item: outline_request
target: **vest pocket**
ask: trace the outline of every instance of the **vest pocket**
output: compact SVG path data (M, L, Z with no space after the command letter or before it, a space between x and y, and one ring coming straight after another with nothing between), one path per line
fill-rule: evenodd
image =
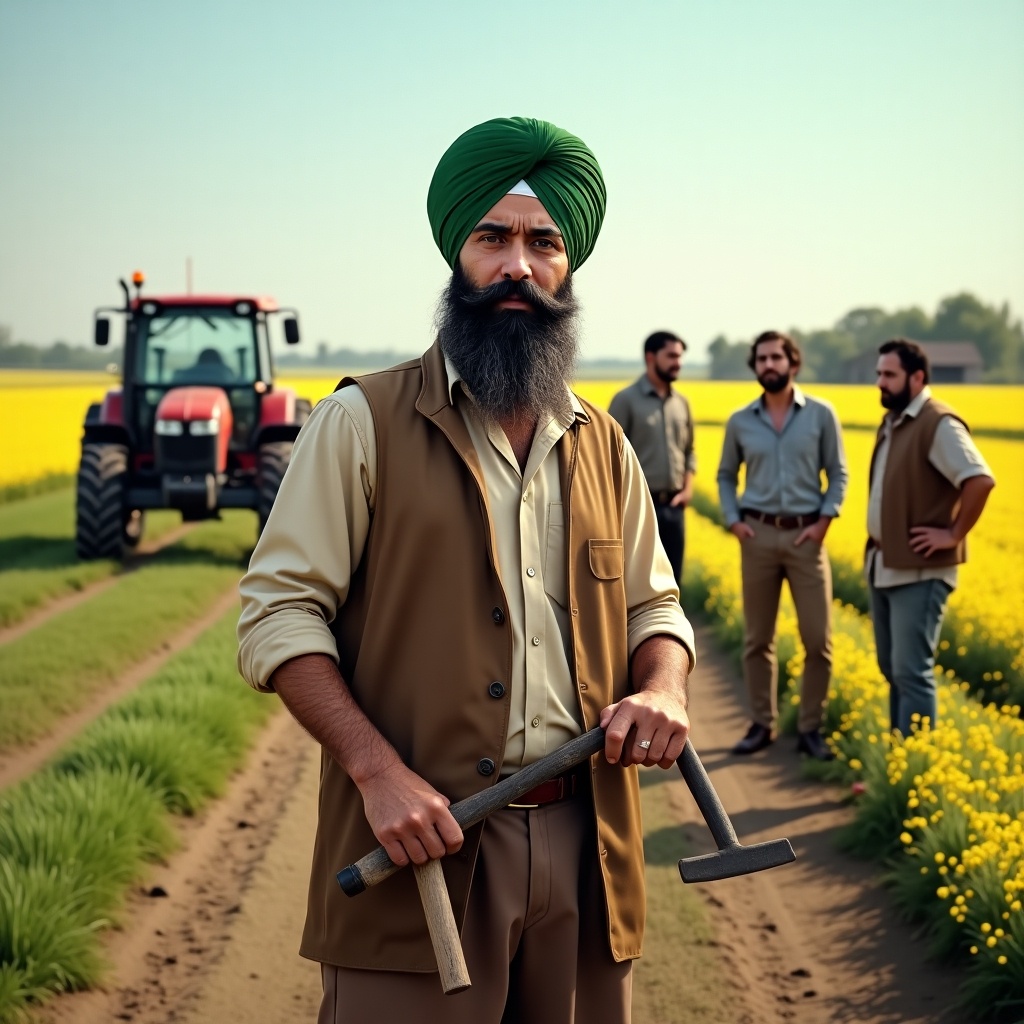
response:
M623 545L621 540L609 539L592 539L588 540L590 569L597 579L612 580L621 578L623 574Z
M547 506L547 515L543 570L545 591L551 599L564 607L567 605L567 580L565 530L563 504L559 502L549 502Z

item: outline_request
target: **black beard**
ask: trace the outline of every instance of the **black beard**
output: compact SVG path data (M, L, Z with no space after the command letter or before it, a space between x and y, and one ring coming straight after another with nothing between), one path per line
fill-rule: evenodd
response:
M786 389L791 380L791 373L779 374L769 378L767 375L757 377L758 382L767 393L778 393Z
M528 281L502 281L479 290L471 284L458 264L437 306L436 323L441 347L461 376L485 418L493 420L525 414L535 416L565 410L568 406L567 383L574 373L578 349L578 308L569 275L554 296ZM531 305L533 310L494 309L497 302L517 296Z
M665 383L671 385L678 377L678 372L666 371L655 365L655 371L658 377Z
M909 378L901 391L893 393L884 392L880 392L880 398L882 406L887 409L898 412L902 412L909 404L912 399L910 389Z

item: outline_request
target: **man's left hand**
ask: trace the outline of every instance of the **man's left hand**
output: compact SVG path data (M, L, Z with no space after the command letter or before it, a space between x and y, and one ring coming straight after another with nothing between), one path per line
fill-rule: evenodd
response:
M910 547L916 553L927 557L938 551L955 548L959 542L950 528L920 527L915 527L910 529Z
M805 528L799 533L794 542L794 546L800 546L807 541L811 541L819 545L823 543L825 535L830 525L831 519L823 516L814 523Z
M691 503L693 494L693 486L691 484L682 488L673 498L670 503L670 507L688 506Z
M605 753L609 762L627 766L633 764L670 768L682 753L690 727L684 697L679 693L667 690L646 689L607 707L601 712L600 725L606 730ZM649 747L640 747L643 741L649 741Z

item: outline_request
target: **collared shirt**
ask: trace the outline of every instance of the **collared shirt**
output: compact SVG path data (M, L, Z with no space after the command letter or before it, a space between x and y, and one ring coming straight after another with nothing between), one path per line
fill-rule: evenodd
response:
M775 515L804 515L816 513L833 518L839 516L847 485L848 474L838 418L830 403L804 394L799 387L793 386L794 399L788 410L781 430L776 430L762 396L731 415L727 423L717 478L721 504L727 527L741 520L740 506ZM742 500L736 497L740 465L745 465L745 485ZM822 494L821 471L826 473L828 487Z
M351 385L319 402L297 439L286 479L241 584L239 671L255 688L266 689L273 671L286 660L308 653L323 653L337 660L337 647L329 626L346 597L352 575L361 560L376 500L376 434L370 408L362 389ZM498 545L499 576L508 601L513 640L510 717L503 768L508 773L534 761L580 733L578 702L570 668L571 636L567 610L565 527L556 443L575 421L588 415L571 392L564 412L540 420L523 472L502 429L483 421L452 365L446 360L449 397L464 419L480 461ZM623 462L624 581L628 612L627 632L630 655L648 637L663 633L681 640L694 663L693 631L679 604L673 573L659 542L653 508L638 461L626 443Z
M995 478L965 426L954 417L944 416L939 422L929 453L930 464L956 487L961 488L966 480L974 476L984 475ZM867 520L868 535L878 544L882 536L882 488L893 431L907 418L916 417L931 397L930 388L925 387L902 412L887 411L882 423L882 435L878 443L870 485ZM867 556L866 575L876 588L894 587L931 579L941 579L953 590L958 581L958 565L916 569L892 569L884 565L880 548L872 547Z
M637 455L651 491L677 491L684 486L686 473L696 473L693 420L688 400L670 386L668 395L663 398L656 390L645 373L636 382L614 395L608 411L619 423Z

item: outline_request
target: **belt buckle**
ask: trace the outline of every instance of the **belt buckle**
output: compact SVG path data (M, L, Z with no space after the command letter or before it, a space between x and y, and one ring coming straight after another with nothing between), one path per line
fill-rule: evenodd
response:
M534 803L530 804L518 803L510 803L505 805L507 809L537 809L542 805Z
M781 522L783 517L779 514L775 514L773 518L773 524L776 529L782 529Z

